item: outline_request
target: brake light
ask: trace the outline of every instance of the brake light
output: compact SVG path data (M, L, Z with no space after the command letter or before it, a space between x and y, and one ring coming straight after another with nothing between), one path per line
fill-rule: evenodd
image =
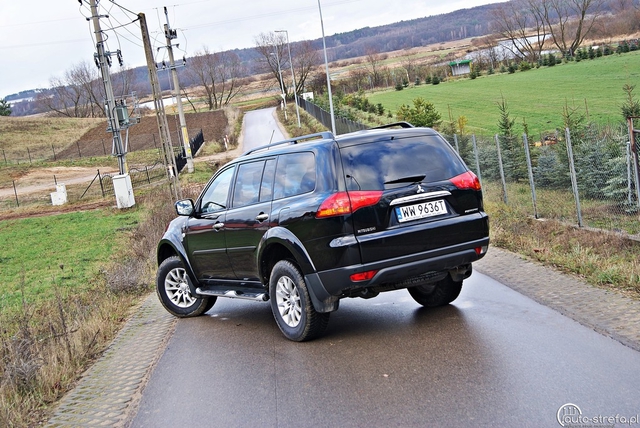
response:
M370 270L372 271L361 272L350 275L350 280L353 282L358 282L367 281L373 278L378 271L376 270Z
M319 208L316 214L316 218L322 218L343 215L352 213L361 208L377 204L382 196L382 191L352 191L350 192L338 192L325 199Z
M468 171L464 173L450 179L450 180L457 188L462 190L469 189L478 191L481 190L481 185L479 179L472 171Z

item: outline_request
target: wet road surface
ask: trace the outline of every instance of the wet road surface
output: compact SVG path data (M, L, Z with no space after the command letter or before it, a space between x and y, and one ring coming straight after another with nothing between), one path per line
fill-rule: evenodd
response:
M357 426L378 427L401 426L560 426L555 418L560 407L571 402L580 407L584 416L621 417L631 418L640 412L640 353L609 339L477 272L465 282L461 295L452 305L434 310L420 307L405 290L387 293L370 300L346 299L332 316L325 336L309 343L293 343L283 338L274 322L268 303L219 299L213 309L204 317L179 320L172 338L146 386L133 427L205 426L214 427Z

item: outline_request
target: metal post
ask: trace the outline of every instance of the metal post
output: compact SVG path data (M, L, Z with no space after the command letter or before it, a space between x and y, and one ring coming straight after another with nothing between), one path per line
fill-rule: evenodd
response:
M576 202L576 206L578 221L578 226L581 227L583 226L580 202L577 181L577 177L575 169L571 142L570 131L568 127L565 130L565 135L567 146L567 152L569 160L570 173L572 185L574 196Z
M636 138L636 132L640 132L634 128L633 120L637 117L631 117L627 118L629 134L630 144L632 155L634 170L636 190L636 194L637 204L640 208L640 165L639 167L640 159L638 154L638 150Z
M505 204L508 204L508 202L506 182L502 160L500 147L499 138L498 134L495 134L495 140L497 148L498 161L503 190L503 200Z
M482 181L480 167L479 160L479 156L475 134L472 134L472 141L474 150L476 167L477 171L476 172L482 187Z
M460 154L459 147L458 139L457 134L455 134L453 135L456 151L459 155Z
M109 124L108 129L112 132L115 151L115 156L117 157L120 174L127 174L126 155L123 147L119 121L116 116L116 105L113 93L113 89L110 77L109 66L110 60L107 58L111 56L105 50L102 32L100 25L100 15L98 15L97 0L90 0L91 16L94 26L96 41L96 50L97 48L96 61L100 68L106 95L106 110L107 119Z
M538 219L537 204L537 200L533 174L532 167L529 145L526 133L523 133L523 141L526 157L528 172L531 191L532 199L534 214L534 218Z
M174 59L171 40L177 38L176 31L170 29L167 8L164 6L164 11L166 16L167 22L165 26L165 34L170 63L170 70L173 78L174 94L178 111L181 133L180 133L182 140L187 163L187 173L194 173L194 163L193 158L189 144L189 140L185 117L181 98L179 81Z
M320 0L318 0L318 4L321 24L322 32L323 49L324 55L327 83L330 111L332 131L335 136L336 132L334 109L333 104L330 78L328 62L326 46L325 38L323 21Z
M162 158L170 185L174 202L181 198L181 192L179 180L174 173L176 170L170 133L168 131L168 125L161 95L161 92L153 55L146 18L144 13L139 13L138 15L140 22L142 38L145 49L145 53L149 75L159 132L162 148ZM154 145L155 143L155 133L154 135Z
M15 183L15 180L12 181L13 185L15 198L17 206L18 207L19 207L19 203L17 191Z

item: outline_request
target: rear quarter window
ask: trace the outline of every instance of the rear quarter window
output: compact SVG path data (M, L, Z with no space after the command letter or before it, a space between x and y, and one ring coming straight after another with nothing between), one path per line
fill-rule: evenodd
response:
M274 199L278 199L297 195L309 192L315 189L316 181L316 168L315 157L312 152L303 152L284 155L279 156L276 169L274 191Z
M345 172L348 190L384 190L408 185L405 183L388 183L407 177L425 176L422 182L436 182L450 179L466 171L467 167L447 142L437 136L425 136L374 142L347 147L341 150L343 164Z

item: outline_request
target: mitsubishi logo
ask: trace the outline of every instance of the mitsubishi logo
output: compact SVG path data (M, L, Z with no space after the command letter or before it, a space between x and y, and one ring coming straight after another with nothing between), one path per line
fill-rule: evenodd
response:
M426 191L420 186L422 185L418 184L417 193L419 193L417 194L422 193Z

